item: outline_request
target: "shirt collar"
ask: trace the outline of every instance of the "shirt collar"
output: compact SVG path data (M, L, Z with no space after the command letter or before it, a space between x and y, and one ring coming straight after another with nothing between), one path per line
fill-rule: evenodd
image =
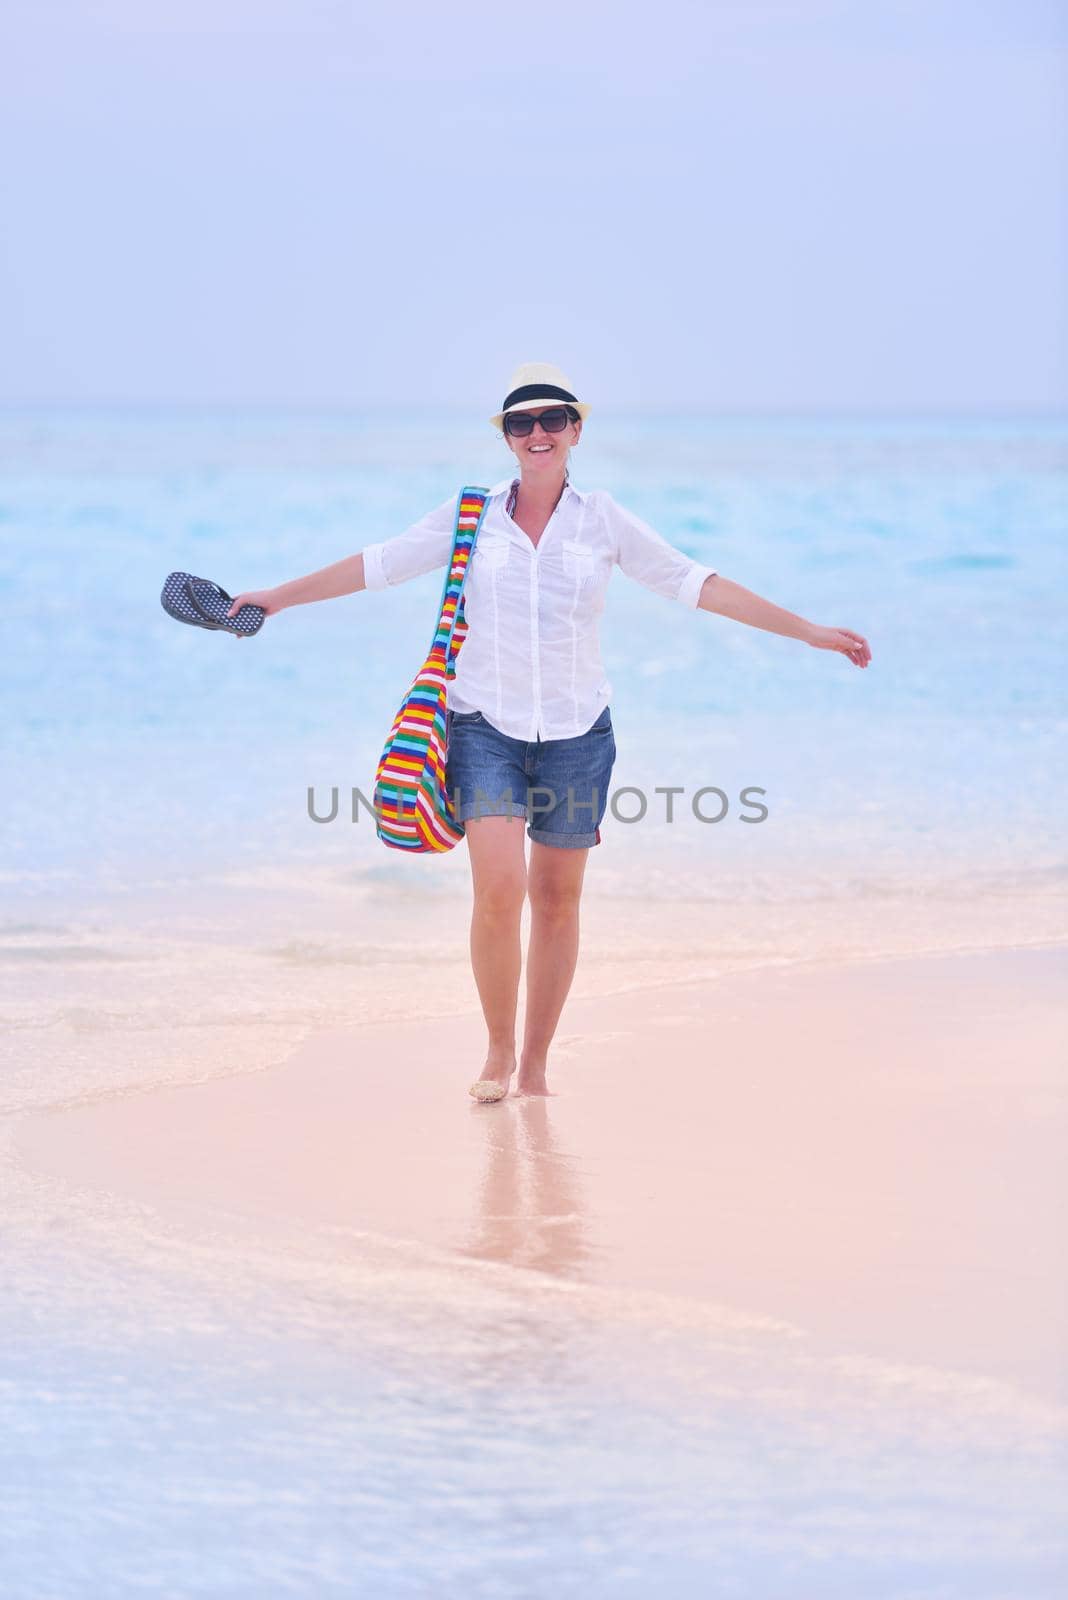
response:
M489 492L491 497L502 496L507 497L515 476L510 474L508 477L493 485ZM587 492L581 490L576 487L573 481L568 484L564 499L569 493L574 495L582 503L587 497Z

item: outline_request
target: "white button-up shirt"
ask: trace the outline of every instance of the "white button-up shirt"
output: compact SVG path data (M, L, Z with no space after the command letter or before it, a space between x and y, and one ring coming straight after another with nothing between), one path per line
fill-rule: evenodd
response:
M685 554L604 491L583 492L568 483L537 544L509 517L507 507L512 478L494 485L468 566L463 609L468 628L447 692L449 708L457 712L479 710L501 733L525 741L571 738L586 733L611 699L612 687L600 660L599 621L613 567L660 595L696 609L704 580L716 571ZM400 535L363 549L366 589L377 592L447 565L454 535L456 503L455 494Z

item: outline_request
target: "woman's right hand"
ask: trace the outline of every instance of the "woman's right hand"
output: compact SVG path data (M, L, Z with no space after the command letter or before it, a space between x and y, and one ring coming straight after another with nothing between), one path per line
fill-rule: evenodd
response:
M268 616L275 614L284 608L275 589L267 589L259 591L248 591L235 596L227 612L228 618L232 617L245 605L253 605L261 607ZM234 637L239 639L246 636L235 633Z

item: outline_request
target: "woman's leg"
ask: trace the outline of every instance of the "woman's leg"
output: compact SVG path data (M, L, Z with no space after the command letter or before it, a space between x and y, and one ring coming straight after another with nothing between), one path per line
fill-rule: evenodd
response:
M488 1031L486 1064L477 1077L507 1084L516 1065L515 1036L519 978L521 969L521 915L527 887L527 872L524 845L526 817L491 816L468 819L464 824L472 870L473 894L470 949L473 971Z
M531 927L527 958L527 997L523 1049L519 1064L518 1093L547 1094L546 1075L548 1053L575 971L579 947L579 905L589 848L563 848L532 841L527 890L531 905Z

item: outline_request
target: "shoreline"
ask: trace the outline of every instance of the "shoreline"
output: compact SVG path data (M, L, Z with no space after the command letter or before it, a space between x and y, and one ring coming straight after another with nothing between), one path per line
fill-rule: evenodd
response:
M347 1230L545 1274L562 1283L669 1295L804 1329L809 1349L943 1369L1010 1384L1040 1403L1063 1396L1064 1309L1056 1298L1065 1116L1058 1048L1064 945L1019 950L788 964L568 999L550 1058L550 1098L478 1106L465 1095L484 1027L480 1011L447 1016L448 1034L428 1049L427 1019L367 1021L305 1037L284 1063L193 1083L142 1087L66 1108L22 1112L12 1130L18 1161L52 1182L116 1196L181 1230L228 1229L234 1250L256 1235L282 1243L295 1226L322 1245L325 1270L343 1261Z

